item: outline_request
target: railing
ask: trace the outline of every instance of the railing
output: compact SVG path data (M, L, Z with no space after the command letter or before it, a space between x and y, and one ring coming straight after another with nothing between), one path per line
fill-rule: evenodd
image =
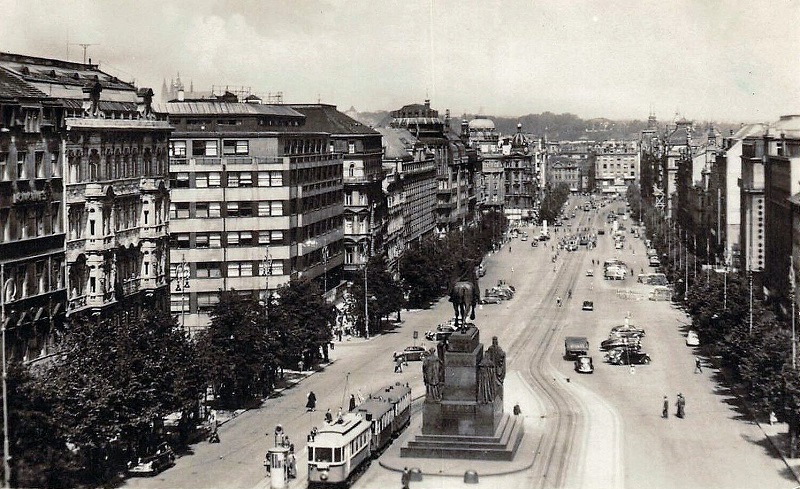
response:
M87 295L83 295L79 296L69 299L68 306L69 310L73 310L87 306Z
M123 295L127 296L138 292L139 288L139 278L134 278L132 279L128 279L123 282Z

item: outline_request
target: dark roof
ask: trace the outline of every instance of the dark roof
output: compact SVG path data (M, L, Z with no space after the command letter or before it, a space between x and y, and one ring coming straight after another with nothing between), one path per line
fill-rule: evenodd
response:
M291 104L290 107L306 116L306 121L303 129L315 132L326 132L331 134L380 135L377 131L361 123L341 112L337 110L336 106L324 104Z
M8 99L9 98L47 98L46 94L22 80L22 79L3 69L0 69L0 98Z
M383 135L384 159L389 160L395 159L406 160L413 160L411 152L417 140L407 129L397 128L377 128L377 131Z
M57 84L83 87L92 82L98 82L105 88L110 88L122 90L134 90L134 86L100 70L97 65L77 63L66 61L0 52L0 66L29 82L34 83Z

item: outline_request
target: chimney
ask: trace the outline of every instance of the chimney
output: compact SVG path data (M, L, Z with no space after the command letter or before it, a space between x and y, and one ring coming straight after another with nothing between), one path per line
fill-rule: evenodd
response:
M425 99L424 103L425 107L429 109L430 107L430 99Z
M183 102L185 99L185 95L183 87L179 88L177 95L177 99L179 102Z

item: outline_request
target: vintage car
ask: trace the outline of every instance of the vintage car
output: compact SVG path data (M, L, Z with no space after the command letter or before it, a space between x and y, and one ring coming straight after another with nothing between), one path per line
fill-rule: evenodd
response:
M481 298L479 302L482 304L496 304L501 303L503 299L504 298L496 294L494 294L490 292L490 293L485 295Z
M628 324L625 324L617 326L611 328L610 334L616 335L623 334L632 333L642 337L646 335L644 328L638 328L632 325Z
M588 301L583 301L582 308L582 310L587 311L593 311L594 309L593 301L590 301L586 300Z
M395 352L394 357L395 361L397 361L398 357L402 357L403 361L422 361L426 354L426 349L422 346L416 345L418 346L409 346L405 348L402 352Z
M594 369L593 366L592 357L584 355L575 359L574 363L574 367L577 373L593 373Z
M175 464L175 453L165 441L158 445L158 446L153 454L144 457L140 457L135 461L128 462L127 472L129 476L154 476L167 469Z
M651 359L649 355L637 349L626 348L614 349L605 356L608 362L614 365L646 365L650 363Z
M687 346L699 346L700 344L699 338L697 334L694 330L689 330L687 334L686 339L685 341Z
M589 277L593 277L594 275L594 270L592 269L588 269L586 272L586 276Z

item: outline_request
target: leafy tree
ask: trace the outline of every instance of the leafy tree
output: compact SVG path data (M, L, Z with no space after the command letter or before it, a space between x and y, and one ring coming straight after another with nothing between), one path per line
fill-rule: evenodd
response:
M554 222L559 215L570 194L570 190L567 184L562 182L554 186L547 185L545 189L545 194L540 209L539 217L541 221L547 220L550 223Z
M370 297L375 297L371 301L369 309L370 315L370 334L375 333L377 329L382 329L382 318L388 317L390 313L399 311L405 303L403 291L399 283L395 282L387 267L383 254L371 257L367 265L367 291ZM356 320L356 324L364 324L364 309L363 300L365 293L363 272L354 275L350 291L351 299L347 304L347 313ZM361 301L356 299L361 297Z
M33 487L66 488L72 487L78 482L75 478L79 467L73 454L67 447L67 440L58 420L52 416L54 399L50 398L28 369L18 362L8 364L8 383L9 433L11 460L11 486L16 487Z
M437 262L439 256L432 240L427 240L406 250L403 255L401 269L403 278L409 291L409 306L416 308L426 307L441 296L441 274L439 270L440 266Z
M267 392L270 386L271 372L268 362L271 353L267 333L267 321L264 309L253 296L244 296L234 291L220 293L220 300L211 314L211 322L208 328L197 335L197 348L208 377L216 394L221 406L235 408L241 407L246 403Z
M167 314L153 312L142 318L116 324L110 321L96 322L84 319L72 323L62 358L49 367L43 377L43 387L54 400L52 415L61 422L66 439L75 446L89 480L104 481L129 459L148 450L160 440L163 417L175 411L187 412L195 406L202 388L201 376L187 337Z
M295 366L301 361L309 368L323 360L327 360L328 348L333 336L332 327L335 321L335 313L334 306L325 301L317 284L307 279L292 279L288 284L278 289L279 299L276 304L270 306L270 328L277 331L278 360L282 366Z

